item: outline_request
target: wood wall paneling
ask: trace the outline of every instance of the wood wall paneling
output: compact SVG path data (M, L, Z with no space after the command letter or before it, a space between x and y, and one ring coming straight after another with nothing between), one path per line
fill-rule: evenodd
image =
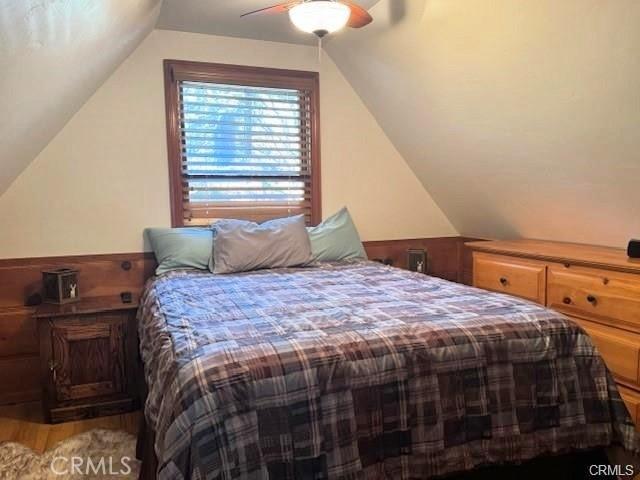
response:
M79 270L79 290L82 298L100 297L117 297L122 291L129 291L136 295L140 293L147 278L152 275L155 268L155 260L152 253L133 253L131 254L115 254L0 260L0 404L6 404L39 400L42 394L39 367L39 348L36 323L33 317L36 308L25 306L26 299L31 295L41 290L41 270L54 269L64 267L72 267ZM123 262L128 262L129 270L123 269Z
M16 355L5 357L0 357L0 405L15 403L32 401L41 399L40 370L39 371L40 360L38 354L29 354L25 355Z
M90 255L0 260L0 404L37 400L41 398L41 386L39 380L39 349L36 324L32 316L36 308L25 306L26 298L41 290L41 270L71 267L79 270L79 291L82 298L117 297L121 292L130 291L135 296L140 294L147 279L153 275L156 263L152 253L124 253L120 254ZM413 248L426 250L428 257L428 274L446 279L471 284L472 257L464 243L473 239L462 237L441 237L435 238L363 242L370 259L391 259L395 267L406 268L407 250ZM129 265L129 270L122 267L126 261Z
M38 354L38 342L36 321L32 316L33 312L32 308L17 307L0 310L0 358L17 355L32 354Z
M473 240L466 237L439 237L433 238L376 241L363 242L370 260L391 260L393 265L400 268L407 268L407 249L424 249L427 254L427 274L470 285L472 281L472 267L473 263L471 251L464 243Z
M12 307L23 307L29 295L40 291L42 278L41 271L47 269L54 269L64 267L71 267L79 270L79 292L81 297L117 296L124 291L138 293L142 290L145 280L152 275L155 267L155 260L152 253L132 253L130 254L112 254L6 260L0 260L0 310ZM129 262L130 267L129 271L123 268L123 262Z

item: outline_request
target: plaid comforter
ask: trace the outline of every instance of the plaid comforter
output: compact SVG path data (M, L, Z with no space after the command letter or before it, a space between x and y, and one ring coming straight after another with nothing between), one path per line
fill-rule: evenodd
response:
M483 464L523 461L542 454L616 444L637 453L639 440L613 381L592 343L580 328L561 315L533 303L370 262L361 262L308 268L269 270L242 274L216 275L190 272L170 273L148 283L139 314L141 349L149 391L145 414L155 432L160 479L419 479L467 469Z

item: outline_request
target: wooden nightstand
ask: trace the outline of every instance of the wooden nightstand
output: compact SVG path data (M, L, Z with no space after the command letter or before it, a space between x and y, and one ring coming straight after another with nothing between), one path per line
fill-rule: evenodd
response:
M137 389L138 377L136 315L138 304L136 299L133 303L124 304L119 298L90 298L73 304L59 305L41 305L34 314L38 324L44 414L47 422L55 423L78 419L115 414L133 410L138 407Z

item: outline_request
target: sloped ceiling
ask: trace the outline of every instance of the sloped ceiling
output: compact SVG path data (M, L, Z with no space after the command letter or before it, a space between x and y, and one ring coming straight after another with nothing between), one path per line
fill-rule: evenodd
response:
M0 118L0 196L8 187L118 66L139 44L154 27L172 30L242 37L302 44L314 43L314 37L296 31L285 15L267 15L241 19L239 14L268 6L277 2L264 0L164 0L140 0L0 0L0 102L3 114ZM368 8L378 0L363 0L359 3Z
M461 234L491 237L521 236L621 246L632 236L640 236L640 2L636 0L463 0L382 0L370 10L376 22L361 31L349 31L327 43L327 50L432 196Z
M157 27L162 29L236 37L291 43L313 45L318 41L314 36L300 32L291 23L286 14L270 14L256 15L239 18L242 14L279 3L279 0L165 0L163 5ZM358 0L358 4L368 9L379 0ZM340 31L336 36L342 35Z
M639 0L379 0L365 0L358 2L370 8L375 23L361 30L346 29L325 42L325 47L417 176L458 230L465 235L492 237L522 236L621 246L632 236L640 236L640 8ZM0 195L100 85L156 24L160 28L298 43L314 42L313 37L298 34L284 15L239 19L239 13L267 6L265 0L163 0L112 0L5 0L0 5L0 101L4 114L0 119Z
M77 110L153 28L159 12L160 0L1 0L0 7L0 100L3 114L0 118L0 196L17 176L61 129Z

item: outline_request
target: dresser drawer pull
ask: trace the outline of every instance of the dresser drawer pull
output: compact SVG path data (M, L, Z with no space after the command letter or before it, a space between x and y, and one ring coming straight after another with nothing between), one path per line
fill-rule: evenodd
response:
M502 284L500 285L506 286L508 282L508 281L506 277L501 277L499 280L499 282Z
M563 303L568 305L572 303L572 301L570 297L564 297L563 299Z
M587 301L593 305L595 305L597 302L597 298L593 295L588 295L587 297Z

